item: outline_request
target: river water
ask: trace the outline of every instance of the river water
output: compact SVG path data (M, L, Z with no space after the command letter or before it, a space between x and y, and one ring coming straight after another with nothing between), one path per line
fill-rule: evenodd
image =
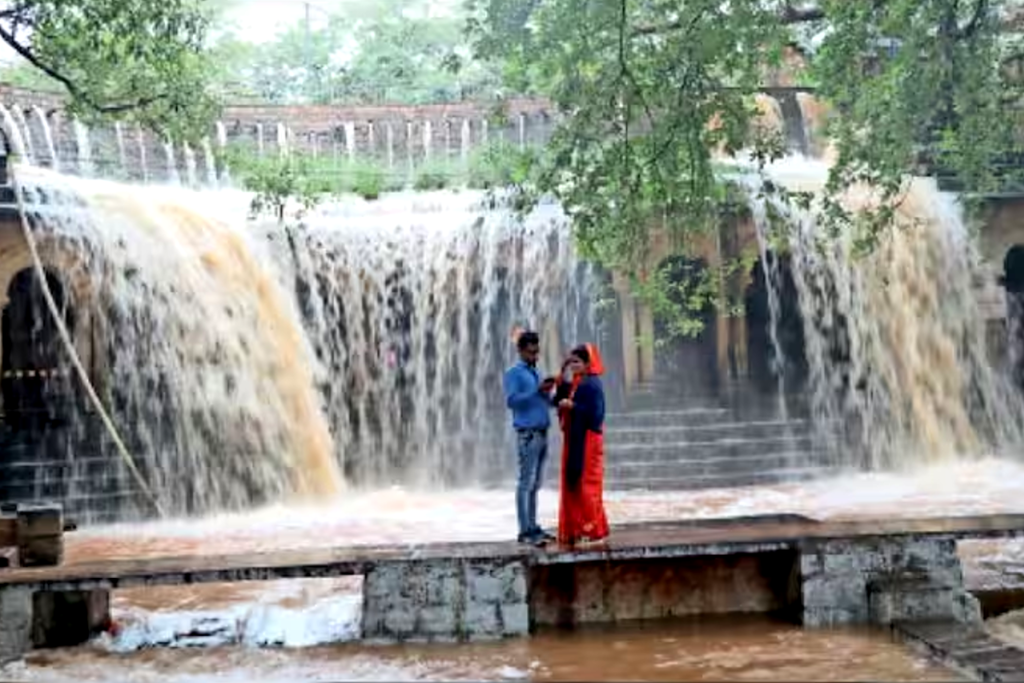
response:
M360 604L358 579L344 579L137 589L115 592L115 632L85 647L33 654L25 663L8 666L0 675L13 680L226 681L259 679L285 681L457 679L616 680L951 680L956 677L914 656L879 632L851 630L822 632L808 631L759 617L716 618L572 633L542 633L528 641L467 646L367 647L357 643ZM99 527L72 533L67 550L68 564L108 558L151 557L342 545L507 539L515 527L510 491L470 491L429 494L394 489L348 496L330 505L278 508L202 520ZM936 466L905 474L866 474L807 484L691 492L608 494L608 512L615 522L718 517L789 512L830 519L1022 512L1019 483L1024 477L1024 466L996 459L974 463ZM969 588L1024 586L1024 541L963 542L960 549ZM998 619L998 632L1011 639L1019 636L1019 614ZM548 491L541 498L541 518L553 521L557 500Z

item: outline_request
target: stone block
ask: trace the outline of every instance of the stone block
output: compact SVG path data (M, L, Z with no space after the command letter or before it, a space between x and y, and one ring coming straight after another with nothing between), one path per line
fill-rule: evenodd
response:
M476 573L469 576L468 579L469 599L471 603L481 603L496 604L501 602L505 592L503 582L500 578L487 574Z
M499 605L493 604L469 603L465 609L463 626L466 636L470 639L482 639L497 637L501 635L499 615Z
M867 610L867 604L866 581L863 575L856 574L833 577L826 575L806 579L803 583L802 590L803 603L805 608L816 607L825 607L852 611Z
M19 564L24 567L34 567L57 566L61 564L63 559L64 545L63 535L52 536L18 537L18 554Z
M824 568L822 556L819 553L812 551L801 552L800 559L800 567L801 575L805 577L811 577L823 572Z
M529 634L530 627L529 618L529 610L528 605L524 602L510 603L500 605L500 613L502 629L502 635L507 637L514 636L524 636Z
M824 628L864 624L868 622L868 613L866 608L862 610L850 610L827 607L805 607L803 614L803 626L810 628Z
M0 589L0 663L5 663L19 659L31 649L32 641L32 612L33 602L31 590L18 586L10 586Z
M405 566L401 563L382 563L373 567L365 574L363 582L363 590L364 598L384 598L396 594L402 582L405 578Z
M525 568L520 564L515 564L515 570L505 575L502 582L503 592L502 600L506 603L525 603L528 599L526 575Z
M428 583L426 589L426 605L449 605L464 600L464 590L462 582L454 569L449 573L444 573Z
M405 639L411 636L415 633L416 621L416 614L411 610L397 608L393 608L386 613L383 618L383 634L400 640Z
M454 606L437 606L425 608L419 611L418 621L416 631L417 635L421 635L429 637L452 638L456 636L458 624Z
M62 535L64 528L62 507L58 504L39 504L37 505L19 505L17 511L17 533L19 538L45 537L58 536Z
M841 575L855 575L862 570L862 562L869 565L870 559L865 563L857 553L846 552L841 553L830 553L823 556L822 561L822 567L823 573L830 576Z

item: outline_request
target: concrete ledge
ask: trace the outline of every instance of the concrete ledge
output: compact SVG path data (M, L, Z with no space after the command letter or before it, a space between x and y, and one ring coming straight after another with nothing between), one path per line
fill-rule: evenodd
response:
M898 622L893 625L893 634L897 640L928 656L936 659L946 666L963 674L974 680L995 683L1024 682L1024 650L1009 645L991 635L981 626L968 627L963 624L950 621L934 621L930 622Z

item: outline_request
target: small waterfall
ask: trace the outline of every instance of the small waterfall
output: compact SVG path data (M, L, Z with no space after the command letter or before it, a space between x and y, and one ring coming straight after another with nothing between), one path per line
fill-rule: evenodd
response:
M143 182L148 182L149 178L148 159L145 134L141 124L136 123L136 137L139 156L139 160Z
M259 158L263 158L265 153L264 144L264 128L262 123L256 123L256 130L257 152Z
M520 113L518 117L518 133L519 147L521 152L526 152L526 117L525 113Z
M165 154L167 177L168 182L174 185L180 184L180 176L177 165L173 143L171 140L166 140L163 145Z
M356 149L356 131L354 122L345 122L343 125L345 140L346 151L349 163L353 163L355 161Z
M464 165L468 163L472 145L471 134L471 125L468 118L462 120L460 135L460 152L461 160Z
M376 127L374 121L369 121L367 124L367 153L370 158L375 159L376 157Z
M789 225L782 233L766 222L764 207L754 207L763 259L770 265L766 237L780 242L788 254L785 265L797 292L806 355L808 389L818 423L842 429L846 444L842 465L877 469L977 457L1019 449L1023 439L1024 408L1009 379L997 374L986 356L984 322L976 304L972 281L980 271L980 259L954 198L938 191L933 180L916 179L896 213L899 227L883 233L875 250L868 256L857 254L855 233L826 237L812 214L776 205L771 207ZM826 165L788 159L769 170L771 180L792 190L820 190L826 182ZM851 188L843 199L851 210L869 206L876 199L862 188ZM768 278L771 288L780 289L780 274Z
M29 163L35 163L37 156L34 144L28 122L22 109L17 106L11 107L11 112L17 125L22 132L22 137L25 142Z
M414 131L413 124L411 121L406 121L406 135L405 142L407 167L407 171L409 178L413 178L415 171Z
M276 127L276 138L279 156L286 156L290 153L289 144L289 137L287 127L282 123L278 123Z
M115 133L118 150L120 166L118 170L122 173L127 174L128 170L128 165L125 142L122 124L120 121L115 122Z
M226 126L222 121L217 121L216 126L217 146L219 151L224 152L227 148L228 142ZM223 177L225 181L230 181L230 172L226 165L225 165L222 172ZM213 158L211 154L211 159Z
M13 149L11 151L18 157L26 161L30 161L28 149L23 135L20 130L16 121L7 107L0 102L0 117Z
M339 454L345 454L346 473L352 481L376 485L399 482L432 486L473 483L508 476L507 417L500 390L502 372L513 357L507 334L515 323L557 331L551 354L557 354L574 341L594 333L579 326L589 320L589 284L576 260L566 219L557 207L544 204L523 221L510 209L486 209L484 193L397 194L374 202L351 201L310 217L304 229L273 243L282 245L281 263L289 263L298 284L300 307L323 371L320 381Z
M395 142L394 137L394 129L392 124L390 121L386 123L385 135L386 139L386 147L387 163L389 171L393 171L395 163L394 150L394 146Z
M90 135L88 128L76 118L72 120L72 124L75 135L78 160L78 166L79 174L83 177L91 177L94 173Z
M187 141L182 145L186 171L186 181L189 187L194 188L198 186L197 162L194 151Z
M489 122L486 117L481 120L481 138L482 142L485 147L489 144Z
M443 137L444 141L443 154L443 160L448 161L451 156L451 147L453 126L450 119L445 119L443 124L444 132Z
M422 134L422 138L424 153L424 160L430 160L432 155L433 132L432 124L429 120L423 122Z
M202 141L202 148L205 166L208 187L216 187L218 184L217 172L215 158L210 139L205 136Z
M32 113L37 120L43 135L51 168L56 171L60 171L60 163L56 148L50 123L42 109L38 106L32 106Z

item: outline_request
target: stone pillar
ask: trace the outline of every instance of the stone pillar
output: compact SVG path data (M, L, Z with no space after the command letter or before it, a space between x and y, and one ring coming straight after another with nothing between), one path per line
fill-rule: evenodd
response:
M823 627L857 624L887 625L900 620L952 620L963 623L981 622L980 603L963 588L962 570L953 538L900 537L807 541L801 549L801 590L804 626Z
M380 562L365 575L363 589L364 600L362 628L364 639L381 642L486 640L528 635L529 627L525 560L513 558L466 559Z
M627 392L638 384L639 380L637 327L636 302L627 289L616 287L621 313L621 324L623 367L623 383Z
M50 566L59 565L63 558L63 517L61 505L56 504L45 504L41 505L19 505L17 513L17 531L19 562L23 567Z
M643 382L652 382L655 377L655 330L653 313L649 305L636 303L640 342L635 349L639 359L639 379Z
M32 644L32 591L26 587L16 586L7 586L0 589L0 665L22 658L30 649Z

